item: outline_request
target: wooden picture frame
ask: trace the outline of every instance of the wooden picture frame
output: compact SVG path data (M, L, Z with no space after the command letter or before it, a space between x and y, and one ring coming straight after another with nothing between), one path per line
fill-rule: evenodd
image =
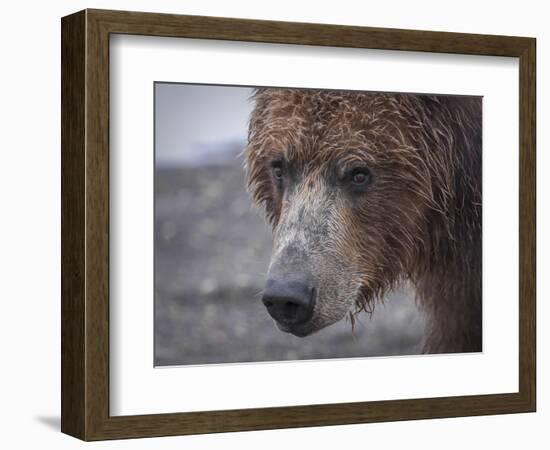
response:
M87 10L62 18L62 282L62 432L86 440L96 440L345 424L510 413L536 411L535 254L535 168L535 55L536 41L532 38L281 22L99 10ZM519 392L513 393L282 407L128 416L109 416L109 36L116 33L141 35L358 48L515 57L519 58L520 175L519 210Z

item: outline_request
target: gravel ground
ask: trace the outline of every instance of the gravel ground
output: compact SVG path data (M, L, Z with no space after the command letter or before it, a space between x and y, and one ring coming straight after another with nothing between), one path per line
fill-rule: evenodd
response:
M423 330L423 319L416 309L411 288L388 294L383 304L377 305L373 315L362 314L352 333L350 321L344 320L306 338L298 338L278 330L260 301L260 296L270 255L271 243L270 231L257 210L252 207L245 189L241 163L236 157L213 165L156 169L155 241L155 365L176 365L376 356L418 354Z

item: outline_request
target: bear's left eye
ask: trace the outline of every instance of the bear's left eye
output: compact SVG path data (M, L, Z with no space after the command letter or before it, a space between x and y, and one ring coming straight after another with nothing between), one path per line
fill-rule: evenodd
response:
M351 171L350 176L350 180L352 184L358 187L365 186L370 183L372 177L369 169L363 167L361 168L356 168Z

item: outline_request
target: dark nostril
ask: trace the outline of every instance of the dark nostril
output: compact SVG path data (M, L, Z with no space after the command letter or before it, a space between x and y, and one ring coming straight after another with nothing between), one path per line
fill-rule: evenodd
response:
M311 318L313 314L315 299L315 289L311 287L307 282L299 280L296 277L290 280L275 280L271 279L267 281L262 300L270 315L277 321L287 324L295 324L305 322Z
M290 317L294 317L298 311L300 307L300 305L299 304L288 301L284 304L284 308L286 315Z

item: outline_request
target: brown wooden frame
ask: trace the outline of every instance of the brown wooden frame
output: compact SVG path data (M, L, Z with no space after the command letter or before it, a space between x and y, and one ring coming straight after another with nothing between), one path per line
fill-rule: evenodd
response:
M85 440L93 440L251 430L525 412L536 411L535 256L536 230L535 184L535 106L536 40L532 38L297 23L98 10L86 10L62 18L62 362L62 407L61 428L63 432ZM109 416L109 79L109 35L113 33L342 47L519 57L520 99L519 103L520 131L519 149L520 169L519 237L520 241L519 282L519 392L500 394L266 408L131 416Z

